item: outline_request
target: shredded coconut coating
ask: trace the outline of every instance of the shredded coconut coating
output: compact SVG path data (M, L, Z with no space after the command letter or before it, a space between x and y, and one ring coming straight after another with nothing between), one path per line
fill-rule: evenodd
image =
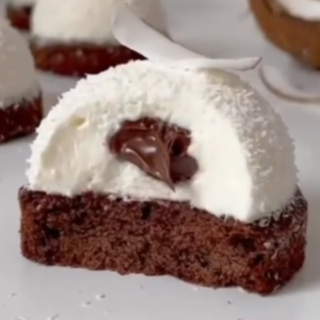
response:
M235 74L219 70L203 71L189 71L171 68L146 61L137 61L111 69L105 72L80 81L76 88L66 93L42 123L38 131L38 135L33 145L28 174L30 189L72 196L89 190L142 200L165 199L176 201L189 201L191 205L217 215L228 215L247 223L266 216L288 204L296 189L297 173L294 158L294 146L286 127L280 117L263 97L247 83ZM106 139L116 131L124 120L135 120L146 116L160 119L189 130L192 140L188 153L198 161L199 169L191 181L177 185L175 192L161 182L150 177L130 163L119 161L106 147Z

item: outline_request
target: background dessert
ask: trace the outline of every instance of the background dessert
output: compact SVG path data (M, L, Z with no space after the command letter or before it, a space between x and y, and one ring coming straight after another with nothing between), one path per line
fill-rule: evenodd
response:
M42 117L42 102L40 89L36 75L33 58L26 42L17 31L10 27L6 21L0 20L0 79L0 143L16 137L26 135L34 132Z
M100 72L110 67L136 59L142 59L141 55L119 44L114 37L111 28L111 18L116 6L122 3L127 3L134 12L153 26L157 28L164 28L162 19L161 8L157 0L132 0L128 1L102 0L83 0L79 1L71 0L48 0L39 2L35 8L34 14L32 20L32 47L36 62L37 67L44 70L64 75L82 76L86 74L91 74Z
M24 30L29 30L30 24L30 16L32 12L33 7L38 0L8 0L6 6L6 13L8 18L13 26L19 29Z
M316 0L250 0L252 10L262 30L269 40L270 40L279 47L311 66L318 69L320 66L320 41L319 37L320 31L320 1Z

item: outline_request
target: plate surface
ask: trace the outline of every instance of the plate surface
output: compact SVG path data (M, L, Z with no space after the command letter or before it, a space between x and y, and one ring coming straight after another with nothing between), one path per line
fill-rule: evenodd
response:
M0 146L0 250L1 254L0 269L0 318L6 320L151 320L195 320L315 320L319 319L320 283L320 197L320 172L319 168L320 152L320 114L316 106L307 106L286 103L268 93L261 84L255 71L244 75L249 78L255 86L261 89L275 107L283 116L296 142L297 152L297 162L300 172L300 185L310 204L310 221L308 235L307 259L304 269L285 289L273 296L265 298L245 293L235 289L226 289L216 290L196 287L168 277L150 278L142 276L130 276L122 277L112 272L93 272L40 266L27 261L21 257L19 250L19 210L17 200L17 191L26 181L25 176L26 160L29 156L29 145L34 137L31 137ZM289 61L287 57L271 46L263 39L250 14L245 0L163 0L168 17L172 36L178 41L209 55L220 57L227 56L244 56L263 55L268 63L277 65L282 61ZM40 75L48 106L52 105L60 93L74 85L74 81L45 75Z

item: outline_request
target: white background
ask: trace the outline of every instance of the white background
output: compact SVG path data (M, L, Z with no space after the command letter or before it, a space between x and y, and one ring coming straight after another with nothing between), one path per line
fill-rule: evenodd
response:
M297 163L300 170L300 184L310 204L310 221L308 235L307 259L303 271L284 289L275 295L266 298L241 292L236 289L224 289L216 290L196 287L167 277L155 278L147 278L143 276L130 276L122 277L112 272L95 272L39 266L22 258L19 251L19 211L17 199L18 188L26 182L25 176L26 160L29 155L29 145L33 137L13 142L0 146L0 320L98 320L102 319L119 320L309 320L318 320L320 316L320 200L317 200L320 192L320 147L319 143L320 131L320 114L316 106L290 105L265 92L255 72L244 76L251 79L253 85L262 90L276 108L283 116L296 142L297 150ZM206 54L219 57L232 56L250 56L263 54L267 63L282 65L291 62L288 58L264 41L255 25L244 0L164 0L172 36L178 41ZM48 106L54 102L58 94L72 86L75 82L70 80L40 75ZM320 83L316 76L316 86Z

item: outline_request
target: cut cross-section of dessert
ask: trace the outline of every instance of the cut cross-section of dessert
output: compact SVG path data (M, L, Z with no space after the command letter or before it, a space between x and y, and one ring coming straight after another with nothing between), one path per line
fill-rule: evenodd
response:
M28 45L23 37L4 20L0 20L0 50L1 48L0 58L0 143L21 136L33 133L39 124L42 118L42 101L40 88L37 80L33 58L29 49Z
M111 18L117 6L125 3L140 17L156 28L164 32L165 29L161 7L157 0L60 0L48 0L38 2L35 7L31 22L32 48L35 57L37 68L58 74L72 76L83 76L87 74L95 74L122 63L125 63L131 60L144 59L141 55L120 44L116 39L113 34L111 26Z
M141 273L148 275L170 275L196 284L215 287L238 286L253 292L268 294L287 283L303 265L305 254L307 215L307 203L298 187L293 143L281 118L261 95L237 75L217 68L222 65L240 67L254 65L255 60L222 61L203 58L147 30L125 10L114 19L114 31L120 41L139 51L143 45L148 57L158 61L137 61L122 65L80 81L76 88L66 93L41 124L34 142L27 172L28 184L20 189L19 196L21 211L21 253L27 258L43 264L86 268L94 270L113 270L122 274ZM125 30L136 30L140 26L139 39L127 37ZM140 37L149 40L149 51Z

